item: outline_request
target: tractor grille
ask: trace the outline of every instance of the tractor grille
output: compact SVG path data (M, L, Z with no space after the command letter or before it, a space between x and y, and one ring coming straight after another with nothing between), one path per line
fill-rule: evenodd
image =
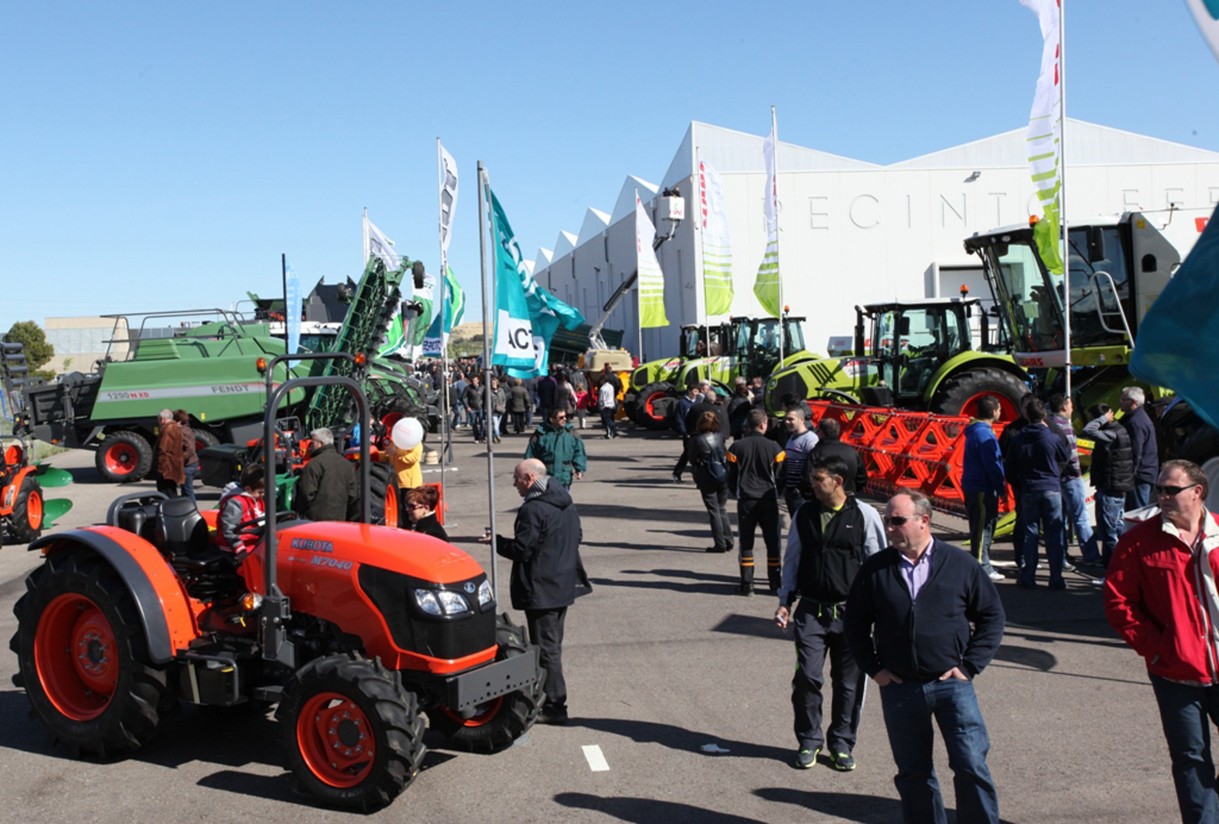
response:
M364 565L359 570L360 585L384 617L396 646L410 652L442 659L455 659L485 650L496 643L495 606L494 601L480 611L476 596L465 593L463 582L447 585L442 588L464 593L471 605L471 612L449 617L429 616L417 608L412 591L416 588L436 590L440 588L434 583L387 570ZM476 589L484 576L472 580Z

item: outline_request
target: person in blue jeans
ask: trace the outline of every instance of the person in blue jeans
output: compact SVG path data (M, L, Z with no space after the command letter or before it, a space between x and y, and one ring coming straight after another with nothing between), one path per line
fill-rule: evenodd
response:
M970 532L970 551L993 582L1004 578L991 564L990 551L997 522L999 501L1007 496L1007 484L1001 450L992 426L1000 419L1000 404L997 398L988 395L977 399L974 420L966 427L961 484L965 500Z
M1130 437L1133 451L1135 474L1135 488L1126 495L1126 509L1135 509L1148 506L1152 502L1151 491L1159 472L1158 444L1154 425L1144 407L1146 394L1140 386L1123 387L1120 398L1120 404L1123 414L1121 421Z
M1073 412L1073 401L1064 394L1056 394L1050 398L1051 415L1048 419L1049 426L1067 442L1070 460L1064 467L1061 482L1064 511L1064 526L1070 528L1079 543L1083 562L1093 564L1100 561L1100 553L1086 506L1086 493L1078 451L1077 438L1072 420ZM1064 538L1064 559L1069 562L1068 541ZM1071 570L1070 563L1064 563L1064 569Z
M1124 513L1126 495L1135 488L1133 449L1129 435L1107 404L1097 404L1089 410L1089 423L1083 428L1083 436L1094 441L1091 470L1091 480L1096 491L1097 536L1101 549L1101 562L1107 568L1121 536L1125 530Z
M952 770L958 823L999 822L998 794L986 761L990 740L974 689L974 680L992 660L1002 640L1005 615L994 584L967 551L931 537L931 503L921 492L900 492L887 502L884 520L889 547L865 560L852 585L845 608L845 632L852 655L879 687L886 728L897 771L894 782L901 799L902 818L909 824L946 824L947 817L934 764L934 719L944 741Z
M1018 583L1021 588L1031 589L1036 587L1035 577L1040 539L1044 536L1050 572L1050 589L1061 590L1067 588L1062 575L1065 551L1065 538L1061 484L1063 468L1071 459L1066 441L1046 424L1047 415L1045 405L1040 399L1034 398L1025 403L1025 413L1029 422L1016 436L1012 444L1009 473L1019 480L1024 533L1022 549L1023 561Z

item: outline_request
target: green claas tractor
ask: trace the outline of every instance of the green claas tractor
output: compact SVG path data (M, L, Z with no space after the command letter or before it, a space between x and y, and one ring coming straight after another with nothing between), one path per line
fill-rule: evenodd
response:
M1006 342L1000 333L992 343L989 319L977 298L944 298L921 301L880 303L856 307L855 356L805 361L775 372L766 386L767 411L778 417L789 400L823 398L845 402L919 410L952 415L971 414L973 402L984 394L999 397L1004 420L1014 420L1020 398L1028 391L1028 377L1006 352Z
M785 316L782 325L784 338L780 346L780 321L775 318L734 317L729 324L719 327L719 336L710 336L704 353L682 362L669 380L647 387L640 396L645 401L637 406L636 422L652 429L662 429L668 426L667 415L688 386L707 379L721 395L730 394L735 380L740 377L748 381L756 377L768 378L776 369L791 368L799 364L820 361L819 356L805 349L802 317Z
M688 325L681 327L681 353L674 357L642 363L631 372L629 383L625 389L625 403L627 416L639 425L654 428L663 428L676 379L684 364L695 359L705 358L709 352L722 352L728 350L731 328L726 325Z

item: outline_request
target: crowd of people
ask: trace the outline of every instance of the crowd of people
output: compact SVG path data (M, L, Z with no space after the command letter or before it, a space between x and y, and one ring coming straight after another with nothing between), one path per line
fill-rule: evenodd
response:
M868 680L878 686L904 821L947 821L933 757L933 720L949 753L958 821L999 821L998 793L986 762L990 738L972 685L1002 643L1005 617L995 584L1005 578L990 556L999 512L1008 503L1015 513L1016 588L1035 589L1043 546L1051 591L1065 589L1064 571L1094 568L1108 617L1117 633L1146 660L1168 747L1183 821L1219 822L1209 725L1219 722L1219 553L1219 521L1203 505L1209 490L1205 472L1188 461L1159 462L1154 428L1139 387L1122 390L1120 419L1106 404L1088 409L1082 435L1093 441L1090 475L1096 491L1096 527L1084 507L1085 488L1070 398L1025 396L1017 419L1001 427L1002 400L981 396L965 431L961 485L969 522L968 547L955 546L931 535L932 502L915 489L895 494L879 509L857 497L868 482L867 464L831 417L810 428L808 404L792 399L776 432L761 402L761 388L739 380L725 397L706 382L693 384L673 407L669 420L682 445L671 477L680 484L689 471L708 515L712 553L737 552L739 594L750 597L763 585L778 600L773 622L793 637L797 661L791 685L796 767L851 771ZM492 377L489 409L479 373L468 375L459 363L447 380L452 405L451 431L468 428L475 442L527 435L511 480L522 500L511 534L483 536L511 564L511 606L523 611L546 674L541 722L562 725L569 719L562 650L568 609L590 585L578 550L584 534L571 488L589 469L580 410L600 412L604 438L616 438L621 383L609 370L594 376L560 370L535 381ZM332 432L323 428L310 433L310 458L297 484L297 507L313 519L344 519L355 501L354 468L336 449ZM421 480L422 444L387 452L402 493L407 528L448 540L438 517L439 491ZM253 539L239 527L262 515L263 469L254 465L222 493L217 541L237 553L248 551ZM162 413L158 489L175 494L191 490L193 446L190 420ZM753 543L760 529L766 550L766 583L755 586ZM827 658L831 698L828 715L822 711ZM736 530L727 511L735 498Z

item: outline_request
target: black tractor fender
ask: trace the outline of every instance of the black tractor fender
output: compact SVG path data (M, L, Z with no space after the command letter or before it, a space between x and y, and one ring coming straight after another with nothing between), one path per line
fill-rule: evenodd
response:
M73 549L83 549L93 552L107 562L120 577L134 600L147 641L149 658L153 664L163 665L173 661L177 647L183 647L191 639L182 637L184 632L189 635L197 635L188 601L177 581L175 574L155 547L140 537L111 527L94 527L67 531L44 536L29 545L28 550L42 550L45 556ZM119 533L122 543L107 533ZM152 565L160 563L159 569ZM171 616L175 619L171 627Z

